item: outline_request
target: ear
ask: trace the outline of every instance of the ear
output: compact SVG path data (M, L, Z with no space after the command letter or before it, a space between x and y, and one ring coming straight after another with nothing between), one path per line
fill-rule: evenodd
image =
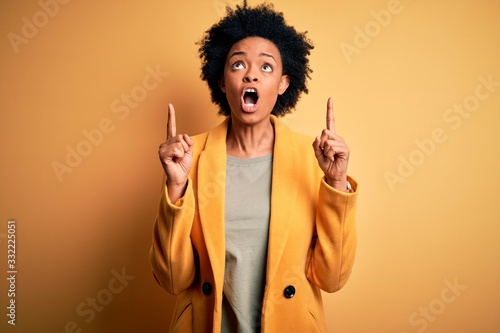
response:
M288 87L290 83L290 79L288 75L282 75L281 80L280 78L279 91L278 89L279 95L281 95L285 92Z
M219 86L222 92L225 93L226 93L225 82L224 77L221 77L220 81L219 79Z

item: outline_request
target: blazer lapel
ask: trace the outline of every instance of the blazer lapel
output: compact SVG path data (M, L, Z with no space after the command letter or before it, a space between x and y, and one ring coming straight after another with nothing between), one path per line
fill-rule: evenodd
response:
M201 223L208 254L215 279L216 286L222 287L224 273L225 259L224 213L226 172L226 138L229 119L228 117L226 120L209 132L204 150L199 157L198 174L198 186L197 190L198 204Z
M225 252L224 215L226 172L226 140L229 117L224 122L209 132L204 151L200 154L198 169L198 186L197 190L200 219L206 245L214 276L217 280L216 284L222 288L225 263ZM295 153L296 149L292 132L274 116L271 117L275 130L275 139L273 157L270 230L269 234L267 264L267 280L270 281L274 278L288 238L288 233L291 221L291 209L295 204L298 187L298 182L293 180L298 177L299 154Z
M275 128L275 136L272 177L271 212L267 262L267 280L271 281L274 277L282 257L287 240L291 221L291 207L295 207L298 187L297 179L298 175L299 154L295 153L296 149L291 130L285 127L276 117L270 116Z

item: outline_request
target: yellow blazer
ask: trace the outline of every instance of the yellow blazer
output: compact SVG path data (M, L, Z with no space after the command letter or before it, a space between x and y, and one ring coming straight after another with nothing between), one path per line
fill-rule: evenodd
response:
M354 260L357 241L355 219L357 183L349 177L354 193L340 192L327 185L316 160L312 146L313 139L293 132L272 115L275 132L272 178L271 211L266 274L266 284L262 309L262 332L268 333L287 332L326 332L324 314L320 289L329 292L334 292L343 287L350 275ZM193 163L184 197L175 203L170 203L165 186L162 192L158 215L154 225L150 259L153 272L158 283L171 294L178 295L170 332L220 332L225 259L224 211L226 163L226 137L229 121L228 117L224 122L209 132L194 136Z

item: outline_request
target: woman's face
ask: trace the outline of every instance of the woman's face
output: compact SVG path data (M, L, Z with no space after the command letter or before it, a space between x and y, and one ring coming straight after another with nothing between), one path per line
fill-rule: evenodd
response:
M266 39L258 37L248 37L234 44L227 55L223 77L220 83L220 87L225 94L231 109L231 119L250 125L257 123L268 118L274 107L278 96L284 93L289 84L289 76L281 74L283 70L280 52L272 42Z

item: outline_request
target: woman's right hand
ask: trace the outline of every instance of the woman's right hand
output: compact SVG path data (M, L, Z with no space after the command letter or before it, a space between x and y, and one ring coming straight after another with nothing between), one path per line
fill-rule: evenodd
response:
M194 141L186 134L176 134L176 129L175 110L172 104L169 104L169 108L167 124L167 140L160 145L158 153L167 178L168 195L172 203L174 203L183 196L187 185L188 177L192 164L193 151Z

